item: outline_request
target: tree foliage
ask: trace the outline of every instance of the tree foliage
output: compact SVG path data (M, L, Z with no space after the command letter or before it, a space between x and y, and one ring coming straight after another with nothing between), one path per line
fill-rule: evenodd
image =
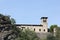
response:
M20 32L18 38L15 40L19 39L20 40L39 40L39 39L35 32L33 31L29 31L31 30L27 29L24 31Z
M56 25L51 25L50 30L52 32L53 32L53 28L56 28L56 32L52 33L52 35L48 35L47 38L47 40L60 40L60 27L59 27Z
M56 39L59 40L60 40L60 27L56 28Z
M50 28L50 32L53 32L53 29L59 27L56 25L51 25Z
M16 23L14 18L11 18L11 24L15 24Z
M35 32L31 31L29 29L24 31L21 29L20 28L17 28L15 24L16 23L15 20L13 18L11 18L8 16L0 14L0 30L2 28L1 32L3 30L3 33L2 34L4 33L5 31L7 31L6 36L4 37L4 40L12 40L13 39L13 40L39 40L39 38L37 36ZM2 24L2 27L1 27ZM4 30L3 29L4 29ZM8 31L7 31L8 30ZM12 31L11 30L12 30ZM10 31L11 31L11 32ZM9 33L9 34L8 34Z
M56 40L56 37L53 35L48 35L46 40Z

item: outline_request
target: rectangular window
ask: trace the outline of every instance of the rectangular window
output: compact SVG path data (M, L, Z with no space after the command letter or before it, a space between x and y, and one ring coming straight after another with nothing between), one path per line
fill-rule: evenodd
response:
M25 29L25 27L20 27L23 29L21 30Z

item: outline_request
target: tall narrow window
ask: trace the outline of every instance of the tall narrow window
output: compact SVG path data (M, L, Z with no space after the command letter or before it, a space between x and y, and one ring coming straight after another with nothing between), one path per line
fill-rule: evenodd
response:
M41 29L38 30L41 31Z
M35 27L34 30L35 32Z

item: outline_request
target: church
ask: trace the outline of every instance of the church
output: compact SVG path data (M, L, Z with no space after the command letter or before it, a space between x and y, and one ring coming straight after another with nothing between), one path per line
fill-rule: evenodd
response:
M47 33L48 31L48 21L47 23L48 17L42 17L40 18L41 20L41 24L37 25L38 24L16 24L17 27L23 29L21 30L30 29L32 31L34 31L38 33Z

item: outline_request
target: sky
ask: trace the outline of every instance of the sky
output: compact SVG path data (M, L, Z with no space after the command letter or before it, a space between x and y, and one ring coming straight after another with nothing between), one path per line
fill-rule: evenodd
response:
M48 17L48 26L56 24L60 26L60 0L0 0L0 13L5 15L9 15L16 20L16 24L41 24L41 22L40 18L43 17Z

